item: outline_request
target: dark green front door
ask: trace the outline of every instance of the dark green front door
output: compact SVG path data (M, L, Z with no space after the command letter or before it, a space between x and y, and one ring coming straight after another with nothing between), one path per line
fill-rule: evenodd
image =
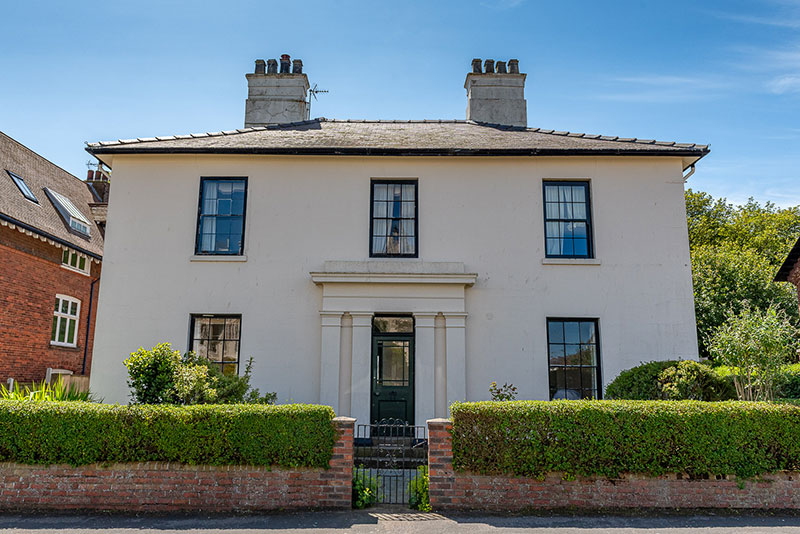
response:
M409 317L389 317L375 317L373 325L372 361L371 368L372 386L371 419L373 423L385 419L396 419L414 424L414 382L413 378L414 360L414 342L413 319Z

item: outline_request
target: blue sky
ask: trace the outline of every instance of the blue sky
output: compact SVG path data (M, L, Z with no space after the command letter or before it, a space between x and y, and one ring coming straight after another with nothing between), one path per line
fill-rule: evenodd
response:
M312 105L312 117L386 119L465 118L464 80L472 58L519 59L522 72L527 72L528 125L552 129L711 144L712 153L701 162L689 185L740 203L750 196L785 206L800 204L800 0L727 1L582 1L506 0L391 2L320 1L280 2L228 0L224 2L81 2L5 2L0 40L0 129L81 178L90 157L82 150L86 141L223 130L242 127L246 92L245 73L252 70L254 60L288 54L302 59L311 82L331 91Z

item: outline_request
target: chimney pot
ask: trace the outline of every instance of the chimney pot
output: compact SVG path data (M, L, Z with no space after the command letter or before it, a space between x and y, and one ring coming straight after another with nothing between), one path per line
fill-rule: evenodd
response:
M484 72L488 74L494 73L494 60L490 59L486 59L484 63Z
M282 54L280 60L280 74L286 74L290 73L290 56L287 54Z
M91 182L94 178L94 171L90 169L88 171L87 177L87 181Z
M478 74L482 73L481 63L482 63L481 59L480 58L476 58L472 60L472 72Z
M505 74L507 73L506 66L506 62L502 61L498 61L496 64L496 73L501 74Z
M267 61L267 73L270 74L277 74L277 62L275 59L271 59Z
M265 74L266 72L266 64L264 60L260 59L255 61L255 69L254 73L257 74Z
M302 74L302 69L303 65L302 60L297 59L292 61L292 73L295 74Z
M519 61L516 59L510 59L508 62L508 69L509 73L514 74L519 74Z

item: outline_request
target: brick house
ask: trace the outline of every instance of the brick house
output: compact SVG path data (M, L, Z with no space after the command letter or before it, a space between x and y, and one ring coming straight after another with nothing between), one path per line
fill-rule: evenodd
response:
M776 275L775 280L777 282L790 282L798 288L798 303L800 306L800 237L793 247Z
M69 370L77 375L88 374L90 369L103 246L104 205L107 201L109 183L104 173L90 171L89 181L84 182L6 135L0 131L0 379L6 381L9 377L21 382L45 380L48 368Z

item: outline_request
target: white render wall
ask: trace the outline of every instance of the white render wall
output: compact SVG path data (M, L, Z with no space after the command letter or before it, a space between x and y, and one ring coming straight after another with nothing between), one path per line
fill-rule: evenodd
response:
M129 397L123 360L134 350L167 341L182 351L188 348L190 313L242 313L241 359L255 358L253 384L263 391L276 391L280 402L320 402L320 376L322 288L314 284L309 273L322 271L326 260L368 261L370 178L417 178L419 182L419 259L389 260L395 262L463 262L468 273L478 273L475 285L465 288L466 326L466 400L487 400L490 381L514 383L521 399L548 399L546 317L599 318L603 384L607 384L622 370L653 359L697 359L696 339L681 160L663 157L482 158L464 157L412 157L154 156L115 156L91 381L91 390L108 402L126 402ZM542 181L546 179L588 179L591 183L594 242L597 261L592 264L544 264ZM200 176L248 176L244 261L193 261ZM353 365L364 359L353 355Z

